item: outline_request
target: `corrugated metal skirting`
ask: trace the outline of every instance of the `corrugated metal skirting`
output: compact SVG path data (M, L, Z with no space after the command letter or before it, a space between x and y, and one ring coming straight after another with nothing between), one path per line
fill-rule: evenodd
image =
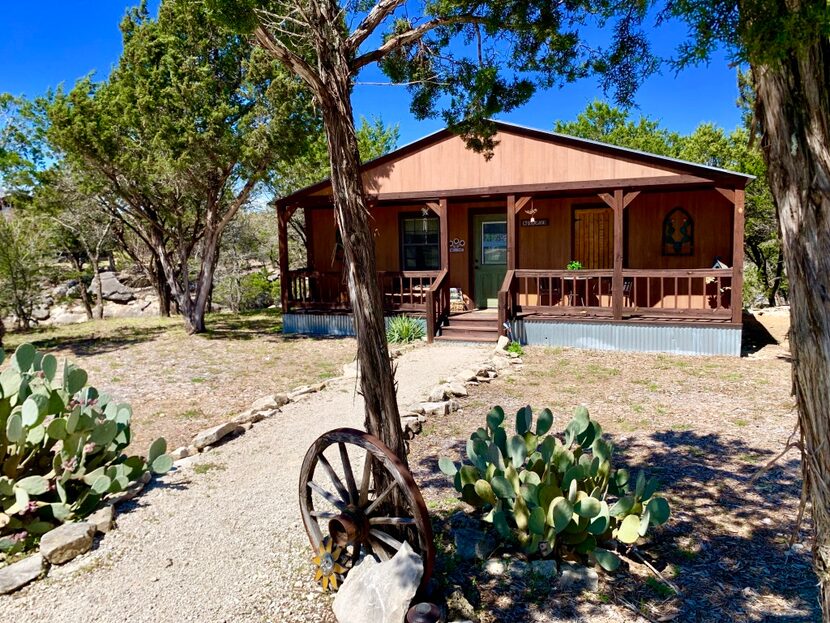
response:
M741 356L741 327L731 327L672 324L634 324L606 322L574 322L519 319L513 323L513 335L523 344L534 345L572 347L596 350L608 350L642 352L658 352L691 355L720 355Z
M300 314L290 313L283 315L283 333L317 336L332 336L336 337L355 336L353 314L332 314L318 313ZM423 325L424 331L426 331L426 321L422 318L415 318ZM385 317L387 327L391 317Z

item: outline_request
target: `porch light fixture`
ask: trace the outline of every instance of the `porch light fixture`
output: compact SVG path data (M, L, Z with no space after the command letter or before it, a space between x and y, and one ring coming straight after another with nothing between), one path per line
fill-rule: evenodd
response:
M530 223L534 223L536 222L534 214L538 211L538 209L534 207L529 207L531 208L526 208L525 207L524 212L530 216Z

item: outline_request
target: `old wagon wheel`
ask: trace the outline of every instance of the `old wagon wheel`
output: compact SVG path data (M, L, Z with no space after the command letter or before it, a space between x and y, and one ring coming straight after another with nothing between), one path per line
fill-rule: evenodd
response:
M422 558L425 567L420 587L425 587L431 576L435 555L431 525L424 501L410 472L392 452L377 437L356 429L343 428L330 431L319 437L307 451L301 469L299 485L300 508L304 525L313 549L317 553L328 532L336 545L348 549L351 567L363 553L373 553L382 561L391 558L406 540ZM384 503L396 491L399 500L403 501L407 511L390 516ZM373 469L382 468L391 476L385 489L379 492L374 483ZM360 471L360 479L356 478L354 466Z

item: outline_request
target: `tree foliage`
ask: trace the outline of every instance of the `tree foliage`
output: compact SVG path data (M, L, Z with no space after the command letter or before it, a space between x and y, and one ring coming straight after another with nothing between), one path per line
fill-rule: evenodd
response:
M317 135L319 126L308 99L295 80L245 38L211 24L199 5L181 0L165 0L156 19L151 18L144 4L128 13L121 25L125 51L110 77L101 83L85 77L68 93L59 91L43 103L49 120L48 138L68 162L89 176L90 185L104 191L110 211L154 253L190 332L202 332L221 235L240 208L248 204L282 164L303 151L307 138Z

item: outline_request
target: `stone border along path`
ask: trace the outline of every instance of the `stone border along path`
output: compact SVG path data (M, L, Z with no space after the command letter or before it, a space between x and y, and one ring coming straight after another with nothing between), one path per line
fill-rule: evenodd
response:
M311 583L310 548L299 515L296 487L303 455L315 438L329 429L346 426L363 428L363 403L357 392L356 364L344 365L344 376L261 399L230 422L198 433L190 446L174 450L175 470L153 482L136 498L146 483L137 483L127 496L110 504L120 503L119 532L98 541L92 549L68 547L54 558L65 562L52 567L46 578L0 600L0 617L46 622L197 621L333 621L329 598ZM468 386L490 381L494 376L521 370L521 359L492 347L444 344L393 350L402 423L409 439L419 432L425 419L459 409L453 397L466 395ZM111 512L98 523L93 517L71 529L84 544L80 533L106 532L112 524ZM23 560L31 581L44 564L40 553ZM239 437L256 424L256 434Z

